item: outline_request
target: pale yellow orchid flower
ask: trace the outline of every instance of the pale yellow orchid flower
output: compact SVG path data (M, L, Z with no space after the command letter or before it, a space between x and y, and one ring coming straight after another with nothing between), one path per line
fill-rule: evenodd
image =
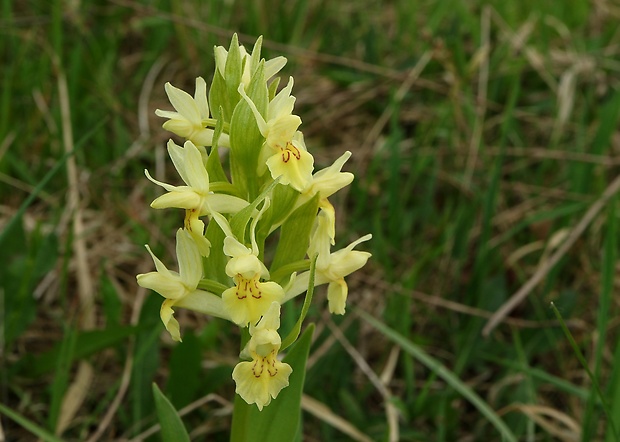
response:
M336 314L344 314L348 292L348 287L344 278L364 266L371 255L367 252L352 250L359 244L372 238L371 234L366 235L355 241L345 248L331 254L331 229L329 217L325 212L321 211L317 217L317 223L309 245L308 254L311 258L318 254L314 285L328 284L328 291L327 295L330 312ZM287 288L283 303L306 291L309 281L309 272L304 272L296 276L291 286Z
M250 325L250 333L251 337L243 353L247 354L252 360L241 362L234 368L232 376L236 384L236 392L249 404L255 403L260 410L278 396L279 392L289 384L289 377L292 372L290 365L280 361L277 357L281 344L281 339L277 331L280 325L280 305L274 301L256 326Z
M265 139L261 156L271 173L273 179L280 177L280 184L289 185L300 192L311 183L314 160L311 154L307 151L302 134L297 130L301 123L301 117L292 114L295 101L295 97L291 95L294 79L290 77L288 85L277 94L268 106L267 119L263 118L253 102L244 91L243 87L239 87L239 92L249 105L255 117L259 130Z
M248 202L235 196L223 194L216 194L210 191L209 175L203 163L201 154L196 146L190 141L186 141L184 147L178 146L171 139L168 143L168 152L178 173L186 185L182 186L175 186L155 180L145 169L146 177L169 192L157 198L151 203L151 207L158 209L171 208L180 208L186 210L185 227L199 247L202 256L208 256L210 244L204 235L205 224L199 217L206 215L210 215L214 212L223 213L235 213L247 206Z
M349 185L354 179L354 175L349 172L342 172L342 168L351 155L351 151L347 151L330 166L315 173L307 186L302 192L296 203L294 209L298 208L312 198L317 194L319 195L319 207L329 219L329 236L331 239L331 244L335 245L335 209L328 199L332 195L343 188Z
M137 275L137 282L142 287L156 291L166 299L161 306L160 315L164 325L174 340L181 341L179 323L174 317L173 307L182 307L210 315L230 320L220 297L212 293L197 289L199 283L202 277L202 259L197 246L184 229L178 229L176 236L176 251L179 268L179 272L171 271L154 255L147 244L146 248L151 255L156 267L156 271Z
M209 107L207 99L207 88L205 80L200 76L196 80L196 85L194 98L186 92L173 86L169 82L165 84L165 91L170 101L176 112L157 109L155 112L158 116L170 119L163 124L163 128L179 136L191 141L197 146L203 147L212 145L213 140L214 130L206 127L206 123L210 120ZM230 147L228 134L222 133L218 141L219 146L226 147Z
M226 274L232 278L235 285L222 293L222 300L233 322L243 327L249 324L255 324L265 313L273 302L280 302L284 296L284 290L278 283L271 281L261 282L261 279L269 279L269 273L265 265L258 257L259 250L255 237L255 231L257 223L260 217L269 206L269 199L265 199L263 207L254 218L250 227L251 239L251 248L247 247L239 242L233 235L227 222L221 215L217 214L213 216L227 236L224 240L224 254L230 257L225 269Z

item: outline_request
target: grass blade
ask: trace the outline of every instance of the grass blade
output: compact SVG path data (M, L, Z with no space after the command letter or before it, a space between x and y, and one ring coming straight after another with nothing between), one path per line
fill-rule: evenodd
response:
M617 433L614 422L607 403L598 383L596 378L590 369L587 362L574 338L565 323L559 311L553 302L551 302L551 307L560 323L561 327L569 342L574 352L580 363L586 372L593 386L595 391L599 398L603 409L610 425L613 434L617 435Z
M502 436L504 441L513 442L517 441L516 437L504 422L488 404L475 392L446 367L438 361L430 356L415 344L383 323L374 318L364 311L358 310L357 312L362 318L379 331L402 348L406 352L424 365L448 384L479 410L498 431Z
M62 442L62 440L52 434L48 432L31 421L2 404L0 404L0 413L4 414L27 430L41 439L46 442Z
M161 438L163 442L189 442L190 440L184 425L176 410L171 403L154 382L152 386L158 418L161 426Z
M42 179L22 204L12 218L8 222L0 234L0 248L5 238L11 233L12 225L22 217L26 210L51 179L60 169L64 165L68 158L84 145L87 140L100 129L107 120L107 118L104 118L81 138L79 142L76 145L73 151L65 153L48 172Z

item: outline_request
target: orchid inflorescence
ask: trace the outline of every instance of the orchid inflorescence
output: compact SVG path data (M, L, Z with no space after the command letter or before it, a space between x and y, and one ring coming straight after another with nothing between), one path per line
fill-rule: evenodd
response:
M156 271L136 276L139 285L157 292L165 298L160 311L161 318L172 339L181 341L180 326L174 315L174 308L184 308L231 321L243 328L248 327L249 338L241 354L242 360L233 371L237 393L249 404L255 403L259 409L269 404L288 383L292 368L278 358L283 342L279 334L281 305L317 285L328 284L327 296L330 313L344 314L348 290L345 277L365 265L371 253L353 250L356 245L371 238L368 234L343 249L332 252L335 241L335 210L327 198L353 181L353 174L341 170L352 153L346 152L329 167L314 173L314 161L299 130L301 118L294 114L293 78L278 92L279 78L273 78L287 63L282 56L266 61L260 58L262 37L258 39L250 54L239 43L235 34L228 50L221 46L215 48L215 73L207 96L207 84L203 78L197 77L194 97L166 82L165 90L175 111L156 110L156 114L167 119L163 128L186 140L182 147L170 139L167 146L170 158L184 184L177 186L157 181L145 170L147 178L167 191L150 204L155 209L175 208L185 210L184 226L175 233L178 272L170 270L146 247L155 262ZM269 245L275 244L268 268L265 258L265 240L275 233L276 241L270 238ZM229 158L227 174L219 154L226 149Z

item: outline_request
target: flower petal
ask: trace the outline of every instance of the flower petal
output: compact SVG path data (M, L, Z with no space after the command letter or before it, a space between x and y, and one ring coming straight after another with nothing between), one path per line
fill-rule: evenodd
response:
M233 277L240 275L245 279L252 279L263 272L263 267L261 262L257 256L251 253L249 249L243 246L248 253L234 255L228 262L225 269L227 276Z
M207 98L207 86L205 80L201 77L196 77L196 85L194 97L194 100L199 110L201 118L205 119L209 117L209 108Z
M173 111L168 111L157 109L156 108L155 113L155 114L160 117L171 119L180 119L184 118L177 112Z
M208 257L210 253L211 242L205 237L205 225L203 221L197 216L186 216L185 225L185 229L191 237L194 242L198 248L199 251L202 256ZM189 211L185 213L195 213L197 212Z
M232 258L236 258L247 255L251 255L251 250L237 240L231 235L227 235L224 241L224 246L223 248L224 254ZM234 276L237 272L233 274L228 276Z
M268 145L273 148L284 147L294 136L302 122L300 116L289 114L268 121L267 126L266 140Z
M349 185L354 180L354 175L349 172L341 172L342 167L351 155L351 152L347 151L330 166L314 174L312 178L312 184L303 193L309 192L312 197L315 193L320 193L321 198L327 198L339 190Z
M174 304L174 300L167 300L162 303L160 310L160 316L165 327L170 334L173 340L181 342L179 323L174 317L174 312L172 308Z
M234 286L222 292L222 301L226 312L233 322L243 327L247 325L249 321L249 314L246 301L238 298L237 293L238 288Z
M266 61L264 66L265 68L265 79L268 80L276 74L285 66L287 62L286 58L282 56L278 56L273 59Z
M191 123L194 125L201 125L201 118L199 109L193 98L186 92L178 88L175 87L168 82L165 85L165 90L171 103L177 112L187 119Z
M297 275L292 284L288 285L286 291L285 295L281 302L282 304L299 295L307 291L309 283L309 271L305 271ZM326 275L321 272L317 271L315 274L314 286L317 287L324 284L329 283L331 280Z
M281 390L289 385L289 377L292 372L292 368L289 364L278 361L275 361L275 367L277 371L276 375L269 378L268 387L269 395L274 399L276 398Z
M213 212L234 214L238 212L249 205L247 201L233 195L209 193L205 199L205 204L209 207L203 207L202 212L212 213Z
M237 281L238 285L230 288L223 292L222 297L223 303L233 322L241 326L245 326L249 323L255 323L266 313L273 302L280 303L284 296L284 292L281 286L274 282L257 283L251 280L250 281L245 280Z
M236 393L240 395L248 404L256 404L259 410L270 403L271 399L268 386L262 377L256 378L253 372L253 368L254 362L249 362L240 362L233 371L232 376L236 384Z
M209 192L209 176L205 166L204 165L200 152L194 144L190 141L186 141L184 145L184 166L188 181L188 185L190 186L198 192L204 195Z
M317 268L319 271L326 270L329 266L331 262L331 256L330 251L332 240L331 220L328 212L321 210L315 220L315 226L308 249L308 255L312 260L316 254L318 255L317 262Z
M157 198L151 203L151 207L157 209L170 208L193 209L197 209L201 207L201 196L196 193L192 188L185 186L181 186Z
M181 307L212 316L218 317L227 320L231 320L230 316L225 308L221 298L215 294L201 290L195 290L176 302L176 306Z
M269 308L260 321L256 326L250 325L250 334L254 336L258 339L256 333L265 330L270 330L274 331L279 329L280 325L280 312L281 308L279 302L272 302ZM270 337L266 342L263 338L260 343L270 342L273 346L280 346L281 340L278 334L276 332L277 338L273 339Z
M189 234L184 229L178 229L176 235L176 252L179 265L179 272L181 280L190 291L195 290L202 276L202 259L197 246L192 240Z
M195 126L188 120L181 116L167 121L162 124L162 127L166 130L175 134L181 137L186 138L190 136L193 132Z
M137 282L142 287L153 290L168 299L177 299L183 296L186 292L185 286L181 283L180 278L176 278L164 275L158 272L148 272L150 273L137 275Z
M191 134L189 138L197 146L211 146L213 143L214 130L207 128L202 128L201 130L195 131Z
M343 277L339 280L331 282L328 286L327 296L329 309L330 313L335 314L343 315L345 312L346 303L348 292L348 287Z
M172 274L163 263L162 261L157 258L148 245L145 245L146 248L153 260L156 267L157 272L167 276L171 276Z
M171 138L167 144L167 149L170 157L177 171L181 177L184 182L188 185L190 185L189 178L186 173L185 160L185 152L183 148L175 143Z
M149 173L147 169L144 170L144 171L147 178L148 179L152 182L162 187L169 192L172 191L179 189L181 187L171 185L166 183L164 183L153 178L152 177Z
M222 77L225 78L225 67L228 55L228 51L222 46L216 46L214 49L214 56L216 65Z
M293 76L290 76L287 86L280 91L269 104L269 120L279 118L282 116L291 114L293 110L296 98L293 96L291 94L294 82Z
M267 164L273 178L282 177L280 183L284 185L289 185L296 190L301 191L311 182L313 166L313 156L304 150L298 149L299 155L299 159L292 155L284 154L279 152L268 159Z

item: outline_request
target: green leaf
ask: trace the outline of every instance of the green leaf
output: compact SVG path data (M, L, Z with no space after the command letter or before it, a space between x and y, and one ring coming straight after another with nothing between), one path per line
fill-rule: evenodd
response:
M224 254L223 249L225 234L217 223L212 220L210 221L207 226L205 235L211 244L211 249L209 257L203 261L204 265L205 277L218 282L229 287L230 283L230 279L226 273L225 269L227 262L227 258Z
M293 209L299 197L300 193L291 187L291 186L279 184L273 191L273 203L269 210L271 211L271 224L275 226L282 222Z
M614 284L616 275L617 224L616 207L616 199L612 198L608 204L607 230L604 243L602 283L599 299L599 308L597 316L597 322L598 338L595 349L594 366L593 371L595 376L600 379L603 363L603 355L607 340L607 331L609 327L610 313L613 309ZM600 420L600 411L595 406L597 402L597 396L594 391L590 389L590 397L586 405L586 410L583 416L582 435L582 440L595 438L596 429ZM618 439L614 416L608 408L609 427L607 433L612 433Z
M308 248L311 230L315 220L318 208L319 195L317 193L313 198L298 208L286 219L281 228L280 238L274 259L271 266L270 272L274 272L286 264L304 259Z
M262 45L263 37L259 36L256 41L254 45L251 54L250 67L250 71L253 75L260 63L261 57L260 58Z
M225 123L222 117L223 113L223 109L220 105L219 107L211 109L211 113L216 120L212 139L212 143L211 148L216 150L219 146L219 139L224 129Z
M4 414L9 418L34 435L46 442L62 442L62 440L21 415L17 413L10 408L0 403L0 413Z
M55 362L56 368L53 381L50 388L51 392L50 408L48 418L48 427L54 431L56 428L63 398L69 384L69 378L76 347L77 335L75 328L71 326L66 326L64 336L60 344L59 353Z
M616 344L613 361L611 365L613 368L610 378L609 392L611 397L611 419L608 424L611 427L620 428L620 342ZM618 435L611 431L607 431L605 442L616 442L619 440Z
M235 33L232 37L228 52L226 63L224 70L224 74L226 86L226 95L230 109L234 109L235 105L239 101L240 96L237 90L242 78L242 63L237 34Z
M219 182L229 183L228 179L222 166L218 148L215 146L215 142L222 130L223 124L223 118L222 120L223 110L221 106L217 109L217 122L213 139L214 140L214 144L208 157L206 167L209 178L210 183Z
M0 312L4 321L3 329L5 341L9 345L26 330L36 316L38 304L32 293L36 284L56 265L58 251L57 236L53 233L45 235L41 232L41 225L37 225L27 239L21 223L13 224L13 231L0 250L0 262L7 263L0 268L0 286L2 287L4 296L8 296L10 300L6 312Z
M618 435L606 398L603 393L596 377L590 369L589 365L575 340L567 326L561 314L552 301L551 303L551 307L556 317L560 323L560 325L572 348L575 355L585 370L594 388L593 389L600 401L604 412L611 427L611 431L614 435Z
M182 421L177 412L168 399L163 394L154 382L152 386L158 418L161 428L161 438L163 442L189 442L190 440L189 436Z
M72 353L71 363L75 360L85 358L99 351L117 344L126 338L136 333L140 329L137 327L123 326L125 327L114 327L109 329L84 332L77 335L75 345L75 349ZM23 367L25 373L30 376L35 378L53 370L56 366L57 362L63 353L62 341L51 350L35 357L31 353L18 362L19 367Z
M300 429L301 407L301 399L305 377L305 368L314 329L314 324L310 324L295 345L283 360L293 368L289 381L289 386L283 389L275 399L261 411L254 405L247 404L240 396L236 395L235 399L230 442L291 442Z
M153 415L155 406L153 399L152 383L160 366L160 336L163 330L163 326L159 316L162 299L158 296L151 295L146 298L140 313L139 323L147 326L136 335L134 350L134 361L131 373L131 381L127 399L129 412L123 416L127 421L129 425Z
M171 401L175 407L180 408L185 406L195 399L197 394L200 390L200 385L203 371L202 366L202 350L201 343L191 330L184 332L183 338L183 342L173 347L168 367L170 372L166 388Z
M3 245L3 243L10 235L12 226L19 220L21 219L26 210L30 205L38 196L45 186L51 179L62 167L65 163L67 159L83 146L89 138L107 122L107 118L104 118L81 138L75 145L74 150L66 153L60 158L31 192L21 205L18 210L3 228L0 234L0 249Z
M100 284L101 288L101 295L103 310L105 314L106 322L107 326L118 326L122 321L123 303L118 294L116 288L108 276L104 274L102 275Z
M470 387L458 378L453 372L449 370L440 362L433 358L425 352L418 346L391 328L374 318L364 311L357 310L357 312L362 318L388 338L397 344L406 352L424 365L435 374L441 378L480 411L499 432L502 436L504 441L511 442L517 442L517 438L506 424L488 404Z
M234 185L247 190L249 200L254 199L258 193L259 182L257 173L258 159L260 151L265 140L258 127L254 113L246 101L241 99L235 107L231 121L230 130L230 162L232 181ZM253 76L246 90L247 94L263 117L267 114L268 100L268 92L264 76L264 63L261 63Z
M209 92L209 105L211 109L222 109L221 118L226 122L230 122L234 108L235 103L231 106L227 98L226 83L220 72L216 67L212 83Z

